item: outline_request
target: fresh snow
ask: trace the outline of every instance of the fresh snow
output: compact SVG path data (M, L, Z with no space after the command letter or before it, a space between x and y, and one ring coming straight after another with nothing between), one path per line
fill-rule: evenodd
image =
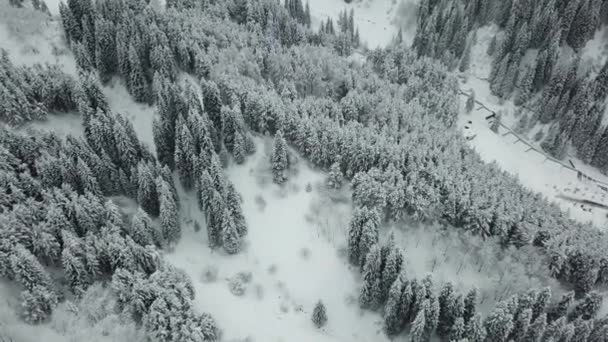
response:
M102 89L108 101L110 108L113 112L123 114L132 122L137 135L140 141L148 146L154 154L155 148L153 137L153 121L155 113L155 106L135 102L128 92L123 82L115 78Z
M44 121L32 121L24 124L24 129L32 129L46 131L51 131L57 134L58 136L63 137L70 135L77 137L82 137L84 134L84 128L82 124L82 117L75 113L49 113Z
M354 9L354 13L355 25L359 30L362 43L365 43L369 48L384 47L388 45L396 36L400 27L402 28L404 40L410 44L414 36L416 27L415 23L418 0L355 0L348 5L344 0L309 0L311 10L312 22L312 27L316 29L320 26L321 21L325 21L330 17L336 25L337 19L341 11Z
M202 311L210 312L221 327L225 327L225 340L249 338L256 341L388 341L387 337L381 332L381 317L375 313L359 311L357 301L360 282L358 272L349 268L343 252L335 248L335 238L343 239L344 227L326 227L312 223L321 217L307 215L307 210L316 201L315 190L308 192L304 189L309 182L317 189L323 180L322 176L305 165L299 165L297 175L291 175L286 188L282 189L271 182L268 160L269 139L263 144L257 139L258 152L243 165L228 168L228 176L244 199L242 205L249 229L242 253L230 257L223 252L211 250L207 245L204 215L199 210L193 194L181 194L183 237L173 253L166 255L166 259L187 272L195 283L196 301ZM235 296L229 291L228 280L240 272L251 272L252 277L243 296ZM327 326L320 330L316 329L311 320L312 309L318 300L322 300L326 306L329 320ZM218 269L217 281L208 283L202 280L203 274L208 266ZM334 217L344 217L347 223L348 209L338 204L332 207ZM204 228L199 232L194 232L193 226L195 220Z
M64 41L60 19L52 18L41 12L10 7L7 1L0 4L0 34L1 48L8 51L11 61L17 65L50 64L60 65L65 72L76 76L76 64L71 52Z

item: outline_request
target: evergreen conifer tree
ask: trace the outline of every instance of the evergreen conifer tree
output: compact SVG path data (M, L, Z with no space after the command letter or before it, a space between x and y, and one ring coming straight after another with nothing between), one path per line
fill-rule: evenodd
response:
M287 145L281 131L278 131L275 136L271 161L273 177L274 182L278 184L283 184L287 179L286 171L289 167L288 153L287 149Z
M315 307L312 314L312 320L314 324L317 328L321 328L325 326L328 320L325 306L320 300L315 306Z

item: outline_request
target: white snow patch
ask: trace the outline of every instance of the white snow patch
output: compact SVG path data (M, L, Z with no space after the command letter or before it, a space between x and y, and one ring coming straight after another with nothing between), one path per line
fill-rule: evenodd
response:
M30 66L37 63L44 64L48 63L60 65L64 71L72 75L76 75L76 66L75 61L64 39L60 19L52 18L42 12L24 8L17 8L11 7L7 4L2 4L0 8L0 48L7 50L14 64Z
M155 114L155 106L135 102L124 85L120 80L115 78L107 85L103 87L103 91L106 96L111 109L114 112L124 114L133 124L138 137L140 141L147 145L154 154L155 148L153 137L153 121Z
M80 137L84 135L84 128L82 124L82 117L75 113L50 113L44 121L32 121L25 124L23 129L28 129L30 128L38 130L54 132L61 137L65 137L69 135L76 137Z
M59 5L62 2L66 3L62 0L43 0L46 4L48 8L50 13L54 16L60 16Z
M596 32L593 39L587 42L581 53L581 66L586 67L591 71L593 75L597 74L602 68L608 57L608 25L606 25Z

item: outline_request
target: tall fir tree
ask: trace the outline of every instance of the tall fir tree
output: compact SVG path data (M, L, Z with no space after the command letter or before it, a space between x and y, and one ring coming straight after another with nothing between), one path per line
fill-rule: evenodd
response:
M273 175L273 179L275 183L279 184L283 184L287 179L287 170L289 167L289 163L287 145L285 140L281 131L278 131L274 138L273 149L271 157L271 166Z

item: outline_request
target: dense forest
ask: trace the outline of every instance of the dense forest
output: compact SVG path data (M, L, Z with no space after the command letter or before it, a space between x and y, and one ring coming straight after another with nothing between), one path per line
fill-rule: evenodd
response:
M336 22L325 20L319 29L312 27L309 6L297 0L282 3L272 0L167 0L166 9L157 11L144 0L69 0L59 8L65 35L79 67L78 80L51 66L17 67L4 52L0 66L0 120L15 126L57 112L77 111L83 119L84 138L61 138L51 133L0 130L0 275L22 288L23 318L33 323L46 321L58 302L82 295L95 281L111 285L120 311L126 313L156 341L218 341L222 335L212 316L195 310L192 282L183 272L167 264L160 255L180 239L178 181L185 190L195 193L199 207L204 211L209 246L231 254L239 253L248 232L240 195L223 170L233 162L241 165L255 150L253 135L273 135L272 171L274 183L287 181L291 147L318 169L329 171L329 186L337 188L349 180L355 208L348 229L348 261L362 273L360 308L382 312L385 332L392 337L407 329L410 342L427 341L434 335L446 341L608 341L608 320L597 316L603 299L599 291L608 285L607 235L593 226L577 223L540 195L524 188L516 178L481 160L454 128L459 112L458 83L451 71L470 48L467 37L476 26L494 22L505 31L496 41L491 82L493 92L502 97L518 96L523 104L539 107L537 121L557 121L560 128L543 146L559 156L570 140L580 153L585 153L574 140L597 137L590 162L605 169L604 132L597 133L608 86L608 66L597 75L578 75L578 59L562 68L557 67L565 45L577 52L606 17L607 1L424 1L420 4L418 33L412 50L398 41L386 48L369 51L365 64L345 60L361 43L352 12L343 12ZM463 229L508 248L535 247L542 253L547 270L570 291L554 302L549 288L510 296L484 315L478 311L476 291L460 295L449 282L438 291L431 276L416 280L401 270L405 258L393 239L383 243L379 236L385 223L409 221L438 222L447 229ZM117 77L137 102L156 104L153 150L139 141L129 119L110 110L100 86ZM123 195L136 201L141 209L128 221L110 197ZM525 79L517 80L523 57L530 48L539 51L534 67L526 65Z

